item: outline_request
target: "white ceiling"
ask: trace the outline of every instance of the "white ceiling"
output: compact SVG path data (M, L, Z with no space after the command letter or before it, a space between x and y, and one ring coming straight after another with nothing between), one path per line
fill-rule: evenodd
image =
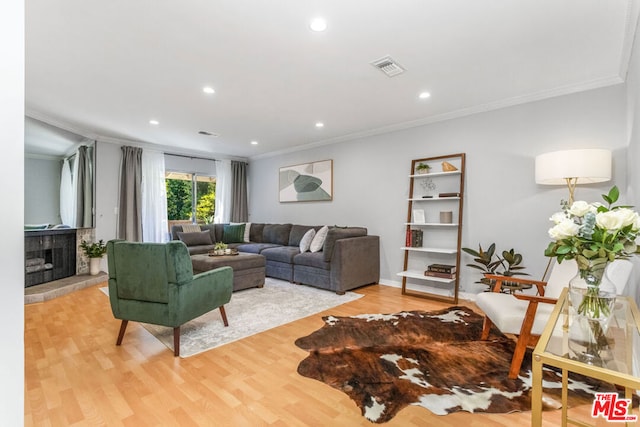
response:
M26 115L93 138L140 141L185 152L211 153L217 156L246 157L260 156L397 129L568 93L623 82L637 20L635 0L272 0L135 0L26 0ZM390 54L407 72L390 79L369 63ZM307 23L317 15L327 18L329 28L321 34L310 31ZM57 147L44 145L36 147L27 142L27 149L55 155ZM216 93L208 96L201 91L204 85L215 87ZM220 134L217 138L198 135L201 130ZM433 94L428 100L417 99L422 90ZM326 124L321 130L313 126L318 120ZM161 124L152 127L148 120L157 119Z

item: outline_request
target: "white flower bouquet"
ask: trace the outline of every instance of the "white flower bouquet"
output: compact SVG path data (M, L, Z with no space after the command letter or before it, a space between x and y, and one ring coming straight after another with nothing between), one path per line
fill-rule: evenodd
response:
M598 302L598 286L608 262L628 258L632 255L640 252L635 241L640 231L640 215L629 206L612 206L619 199L619 190L615 185L608 194L602 196L607 205L600 203L588 203L584 201L576 201L570 206L563 201L563 210L552 215L550 219L554 224L548 232L552 241L544 252L546 256L557 258L558 262L574 259L576 260L581 277L593 276L597 278L591 285L577 310L579 314L596 315L600 310L609 310Z

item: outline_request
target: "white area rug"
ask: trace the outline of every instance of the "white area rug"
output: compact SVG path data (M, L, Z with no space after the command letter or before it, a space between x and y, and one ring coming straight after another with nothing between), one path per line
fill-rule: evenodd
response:
M234 292L230 302L225 306L229 327L224 327L218 308L183 325L181 329L180 357L188 357L208 350L273 328L326 310L362 297L362 295L350 291L343 295L338 295L334 292L291 283L267 277L264 288L255 288ZM172 328L148 324L142 324L145 328L169 348L173 350L173 332ZM107 295L109 288L100 288Z

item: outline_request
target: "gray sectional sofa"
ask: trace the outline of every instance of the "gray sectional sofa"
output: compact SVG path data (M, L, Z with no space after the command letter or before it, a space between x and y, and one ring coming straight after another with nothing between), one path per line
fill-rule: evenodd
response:
M322 249L317 252L300 252L300 242L307 231L312 228L318 231L323 226L310 226L291 224L278 224L248 223L249 231L245 238L227 244L231 247L241 252L260 254L266 258L266 276L334 291L339 294L361 286L378 282L380 269L379 236L368 235L366 227L329 227ZM216 242L230 242L230 238L224 234L234 227L227 224L200 225L201 230L200 234L184 233L181 225L174 225L171 231L173 240L181 240L186 244L190 254L203 254L211 250Z

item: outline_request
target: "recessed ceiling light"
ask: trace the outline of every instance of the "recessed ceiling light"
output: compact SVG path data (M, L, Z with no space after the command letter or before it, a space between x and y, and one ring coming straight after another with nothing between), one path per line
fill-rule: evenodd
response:
M419 94L419 98L421 99L425 99L430 98L431 94L428 92L423 92Z
M258 141L253 140L252 142L251 140L251 145L258 145Z
M325 19L323 18L318 17L311 20L309 25L311 30L316 32L320 32L325 31L327 27L327 23Z
M324 127L324 123L320 122L316 122L318 123L315 123L315 127L318 128L322 128Z
M203 92L207 94L211 94L215 93L215 91L212 87L208 86L206 86L203 88Z
M160 122L154 119L150 119L152 120L149 120L149 124L154 125L158 125L159 123Z

